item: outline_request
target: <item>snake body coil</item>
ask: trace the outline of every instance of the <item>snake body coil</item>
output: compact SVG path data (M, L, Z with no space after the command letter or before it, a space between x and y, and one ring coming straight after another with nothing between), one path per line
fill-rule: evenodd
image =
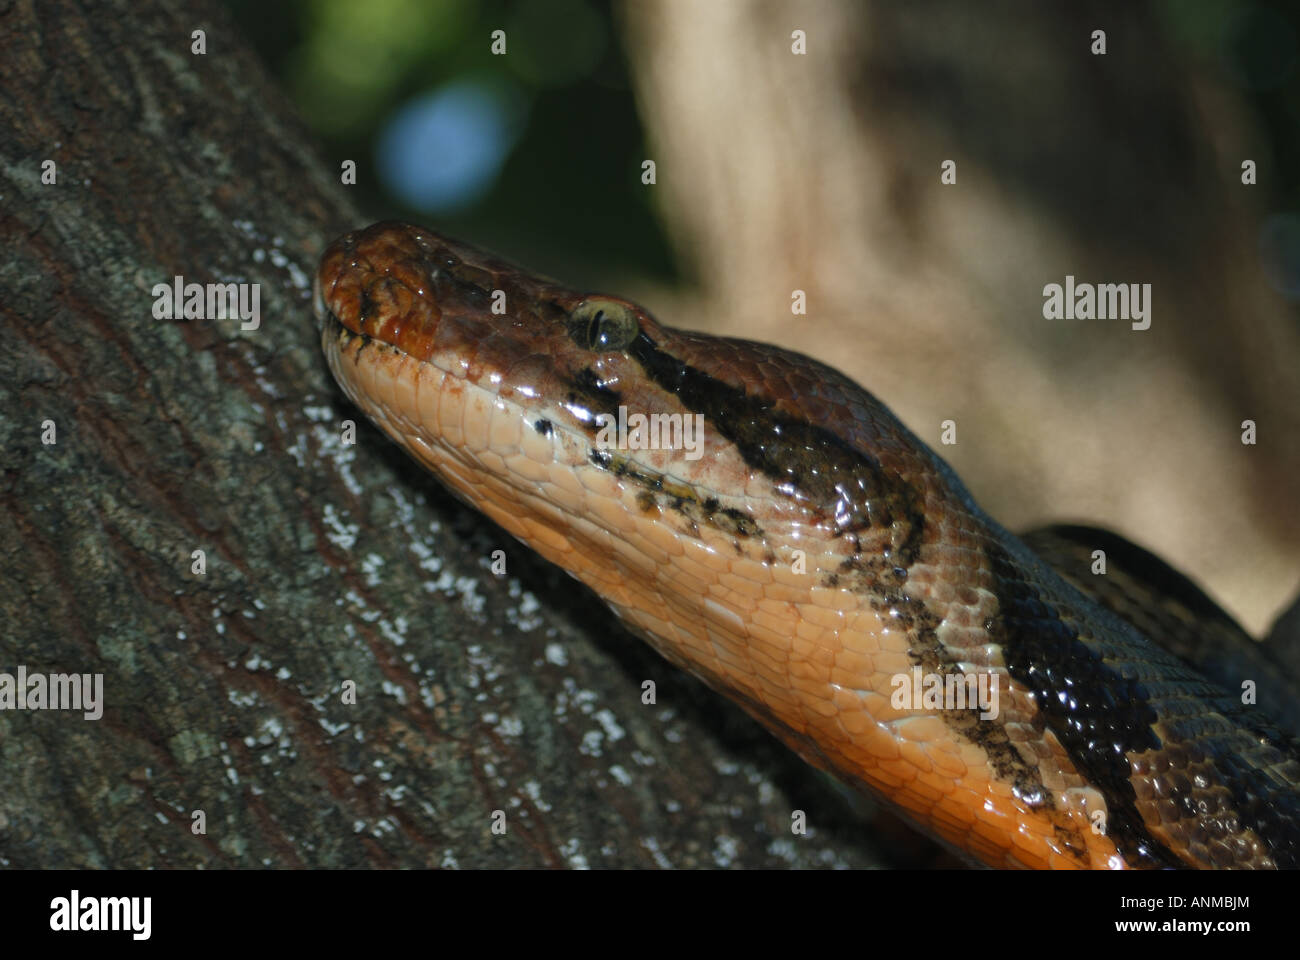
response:
M595 590L628 626L669 659L741 705L806 760L883 799L929 833L988 865L1036 867L1294 867L1300 859L1300 756L1293 739L1126 621L1072 585L978 508L952 470L870 394L827 366L775 347L672 330L626 300L572 291L418 227L381 222L335 241L323 255L315 285L323 348L338 384L373 421L468 503ZM701 423L698 445L608 441L610 423L660 424L668 433ZM953 693L997 690L996 704L952 701Z

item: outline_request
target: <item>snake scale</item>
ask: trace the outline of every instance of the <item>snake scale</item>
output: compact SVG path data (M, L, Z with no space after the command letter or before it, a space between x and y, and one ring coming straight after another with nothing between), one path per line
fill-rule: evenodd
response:
M1291 868L1300 860L1300 750L1295 739L1232 687L1217 686L1190 664L1193 634L1237 629L1191 583L1170 570L1147 577L1141 552L1104 542L1129 576L1060 575L1039 554L1089 553L1091 531L1074 527L1040 534L1034 551L980 510L954 472L872 395L828 366L773 346L674 330L625 299L572 290L422 228L385 221L334 240L321 257L314 301L328 365L344 392L369 418L464 501L594 590L630 629L672 662L739 704L805 760L874 796L970 860L1002 868ZM607 426L640 415L701 427L695 444L608 438ZM995 710L974 700L978 689L997 690ZM1141 616L1125 618L1114 612L1137 604Z

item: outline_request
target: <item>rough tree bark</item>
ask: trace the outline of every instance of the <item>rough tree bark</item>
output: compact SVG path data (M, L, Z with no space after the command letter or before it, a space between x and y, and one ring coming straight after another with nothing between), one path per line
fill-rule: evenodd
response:
M309 280L319 249L338 232L366 223L337 181L338 158L321 158L220 7L180 13L161 2L78 4L27 0L0 13L0 58L8 75L0 105L0 227L8 255L0 266L0 308L6 343L0 361L0 671L103 673L105 708L99 721L69 712L0 710L0 865L15 867L485 866L870 864L869 842L836 793L734 710L618 631L600 607L495 529L457 506L363 422L355 446L340 445L340 422L357 414L338 395L320 358L309 308ZM188 282L260 283L261 328L243 331L238 320L155 320L151 287L180 275ZM791 809L809 810L813 835L790 840ZM492 549L506 550L510 575L494 577L485 566ZM658 682L658 706L642 706L640 684ZM508 833L490 833L492 811L506 811ZM193 30L206 31L207 55L191 54ZM206 551L206 574L192 573L192 551ZM45 160L55 163L56 183L41 182ZM356 683L355 706L340 696L345 681ZM206 833L192 831L193 812L205 812Z

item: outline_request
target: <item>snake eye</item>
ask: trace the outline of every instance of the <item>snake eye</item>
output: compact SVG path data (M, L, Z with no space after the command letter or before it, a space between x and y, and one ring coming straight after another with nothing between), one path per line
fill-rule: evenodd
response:
M570 313L568 328L570 337L584 349L601 352L618 352L628 347L640 332L640 326L636 317L628 307L616 301L596 298L584 301Z

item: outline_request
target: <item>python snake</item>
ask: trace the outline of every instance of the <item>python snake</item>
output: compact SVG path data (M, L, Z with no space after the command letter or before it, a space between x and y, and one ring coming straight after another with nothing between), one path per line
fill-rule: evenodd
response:
M1295 867L1300 859L1300 748L1234 687L1215 686L1174 651L1205 623L1230 634L1230 623L1180 575L1143 579L1139 554L1129 554L1143 614L1136 626L1078 587L1113 579L1076 568L1070 582L978 508L953 470L866 391L828 366L773 346L674 330L627 300L572 290L419 227L385 221L337 239L324 252L315 281L315 307L328 366L346 394L376 424L463 500L595 591L631 629L672 662L739 704L805 760L870 793L971 860L991 865L1039 868ZM1061 530L1039 537L1043 549L1089 550L1089 531ZM635 414L659 415L660 443ZM1173 584L1168 604L1150 591Z

